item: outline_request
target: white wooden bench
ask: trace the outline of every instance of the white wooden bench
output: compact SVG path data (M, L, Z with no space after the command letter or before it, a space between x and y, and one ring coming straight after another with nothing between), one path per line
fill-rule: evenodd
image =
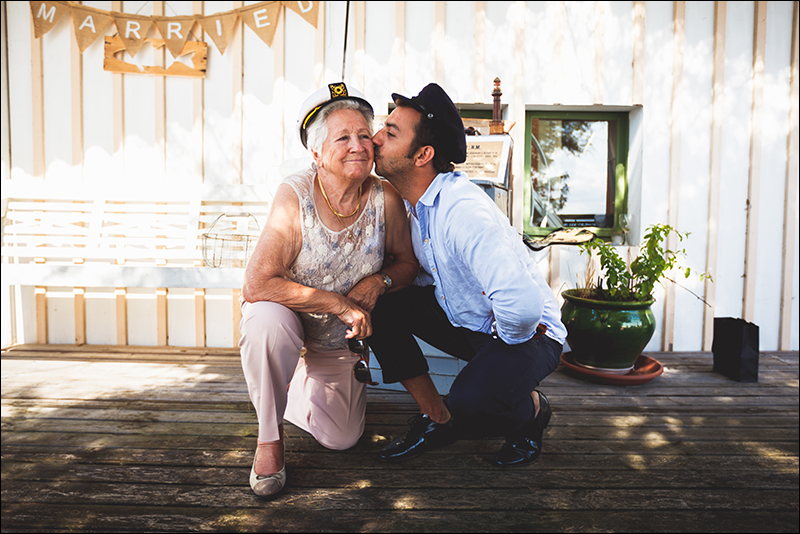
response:
M87 330L93 333L93 320L109 325L109 312L114 315L115 344L128 345L132 326L145 322L156 325L156 345L220 346L219 340L207 345L207 325L219 329L217 318L208 316L206 302L213 292L227 296L232 305L222 316L230 312L229 347L238 345L239 297L245 263L240 261L233 266L214 268L203 265L202 235L221 214L251 214L262 227L272 200L272 188L267 186L223 185L199 185L195 188L70 184L26 180L3 182L2 229L2 276L4 307L8 306L8 320L18 342L32 342L34 321L36 343L64 342L63 325L56 328L48 318L54 317L61 322L74 322L74 343L87 343ZM214 227L222 232L257 233L250 217L226 218L227 228ZM115 300L113 308L107 304L87 314L86 293L103 290ZM183 313L169 313L170 295L192 301L194 306L176 305ZM143 294L156 302L145 305L130 302ZM186 331L194 329L193 344L187 343ZM73 305L70 309L63 296L70 293ZM179 343L170 342L171 337L181 339Z

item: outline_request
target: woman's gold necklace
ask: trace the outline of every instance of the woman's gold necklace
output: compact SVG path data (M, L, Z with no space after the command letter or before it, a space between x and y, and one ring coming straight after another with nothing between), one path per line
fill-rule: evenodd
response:
M351 242L353 238L352 232L342 219L345 218L351 217L359 211L361 199L363 182L359 187L358 192L358 201L355 210L349 215L340 214L331 204L322 184L321 179L318 174L317 178L319 182L321 191L326 202L329 207L334 214L338 218L344 229L347 229L348 233L347 237Z

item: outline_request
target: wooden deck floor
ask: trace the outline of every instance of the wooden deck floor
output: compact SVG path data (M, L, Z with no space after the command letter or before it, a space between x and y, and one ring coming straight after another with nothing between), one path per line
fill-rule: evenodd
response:
M21 346L2 353L2 532L224 531L505 532L537 531L584 532L798 532L798 352L762 353L758 384L740 384L713 372L710 353L652 353L667 370L647 385L628 387L596 385L557 371L541 385L553 405L554 417L545 436L543 457L532 467L503 471L489 464L501 440L465 440L397 466L380 463L374 454L389 440L403 433L417 407L406 393L370 390L365 434L357 446L346 452L327 451L307 434L287 424L287 489L276 500L264 502L253 496L247 483L257 428L235 350L175 350L40 346Z

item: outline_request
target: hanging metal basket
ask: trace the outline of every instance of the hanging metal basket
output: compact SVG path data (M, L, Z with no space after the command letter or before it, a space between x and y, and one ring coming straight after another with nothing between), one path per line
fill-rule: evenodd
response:
M202 253L204 265L208 267L245 267L258 239L260 231L257 221L254 216L248 213L233 213L219 215L202 236Z

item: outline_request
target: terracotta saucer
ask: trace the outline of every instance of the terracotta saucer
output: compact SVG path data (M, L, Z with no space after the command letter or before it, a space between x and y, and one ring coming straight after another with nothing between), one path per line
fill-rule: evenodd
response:
M664 369L662 364L653 358L642 354L639 356L634 365L634 369L627 374L623 375L605 373L583 367L575 364L574 360L570 353L562 353L561 358L561 362L569 373L580 378L599 383L611 385L639 385L644 384L662 374Z

